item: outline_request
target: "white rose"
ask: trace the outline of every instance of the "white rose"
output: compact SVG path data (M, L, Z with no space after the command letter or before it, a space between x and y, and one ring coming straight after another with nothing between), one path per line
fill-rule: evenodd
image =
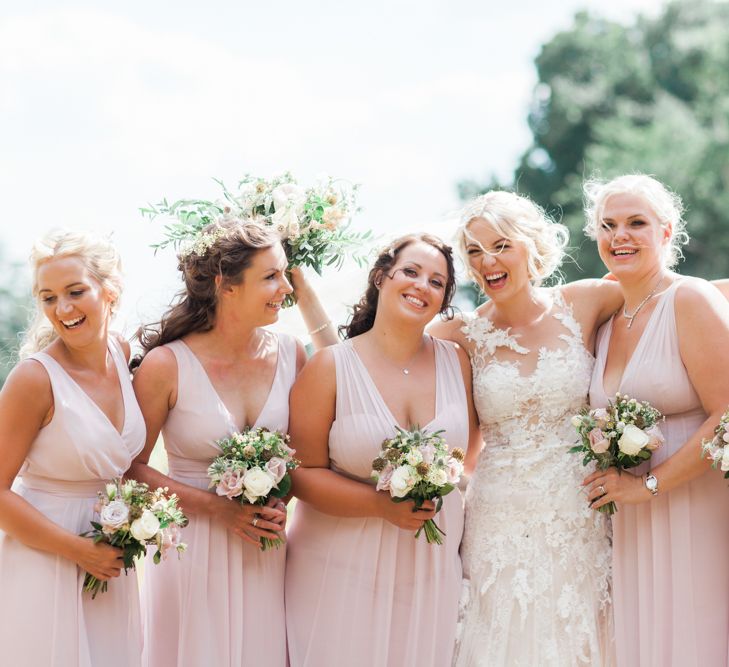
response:
M140 517L131 523L130 531L133 537L139 541L143 542L154 537L158 532L160 528L160 523L154 513L149 510L145 510Z
M729 431L726 431L722 436L722 440L726 443L729 443Z
M463 464L455 458L450 457L447 463L446 470L447 480L449 484L457 484L464 470Z
M427 476L427 481L436 486L444 486L447 482L447 474L445 470L441 468L432 467Z
M393 497L405 497L413 487L417 481L416 471L412 466L404 465L395 469L390 480L390 492Z
M630 424L625 426L622 435L618 441L618 446L621 452L630 456L636 456L650 441L650 437L642 430L634 425Z
M110 534L115 532L129 521L129 510L127 505L121 500L115 500L106 505L101 509L100 516L100 521L104 533Z
M291 209L295 212L302 212L302 208L306 200L306 193L302 188L292 183L289 183L280 185L273 190L271 194L274 208L277 213L286 209Z
M571 423L573 427L578 428L580 427L582 423L582 419L580 415L573 415L571 419Z
M602 408L599 408L592 411L591 414L593 418L596 422L598 428L602 429L606 426L609 421L609 415L606 409Z
M300 227L297 212L290 208L286 208L275 212L271 218L274 227L282 239L295 238L300 234Z
M723 455L721 461L721 471L725 472L729 471L729 446L723 447Z
M423 461L423 456L421 452L417 449L413 449L405 456L407 463L413 466L416 466Z
M258 498L269 494L275 483L274 478L267 472L258 467L254 467L246 471L243 479L243 483L245 488L244 494L251 503L255 503Z

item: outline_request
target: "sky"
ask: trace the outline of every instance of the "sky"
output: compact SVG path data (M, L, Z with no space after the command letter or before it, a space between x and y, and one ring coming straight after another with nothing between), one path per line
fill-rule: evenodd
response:
M359 183L361 212L353 223L360 229L372 229L382 238L422 229L451 237L450 214L459 207L456 184L464 179L508 178L531 138L526 120L536 76L533 61L543 43L557 32L568 28L580 8L629 23L637 13L656 14L663 0L560 0L511 3L469 0L272 1L268 2L127 0L123 3L0 0L0 245L6 257L24 261L35 238L54 227L80 228L112 235L124 261L126 287L116 328L130 336L141 322L157 319L180 284L172 251L154 253L150 245L161 239L162 223L143 220L138 208L163 199L218 197L213 176L233 185L247 172L265 177L291 170L303 185L324 173ZM313 281L332 318L340 323L365 286L362 273L347 267L342 274L329 274ZM299 334L305 333L297 312L283 313L281 326Z

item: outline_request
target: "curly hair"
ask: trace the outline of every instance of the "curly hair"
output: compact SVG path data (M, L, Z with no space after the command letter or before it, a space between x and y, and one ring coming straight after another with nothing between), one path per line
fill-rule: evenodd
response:
M630 174L617 177L609 181L594 178L585 182L583 189L585 203L584 208L586 219L584 230L587 236L595 240L605 206L610 197L617 194L630 194L643 198L662 224L670 224L672 229L670 241L664 250L663 261L666 268L673 268L683 257L682 246L689 242L689 237L686 231L686 223L683 217L684 207L680 196L652 176L640 174Z
M42 265L56 258L75 257L79 258L104 291L111 295L111 316L116 312L122 290L122 279L121 262L118 252L109 240L88 233L61 229L51 231L34 243L30 256L30 262L33 273L32 293L36 300L36 306L29 328L25 331L18 355L22 359L44 348L57 338L56 332L37 304L38 288L38 271Z
M348 339L364 333L373 327L377 311L379 295L378 284L383 274L387 274L395 264L398 256L406 247L418 242L427 244L438 250L446 260L447 268L447 276L443 300L439 313L448 314L450 310L450 303L456 288L456 278L452 250L450 246L437 237L426 233L417 233L403 236L396 239L382 249L375 261L369 273L366 291L358 303L354 305L352 315L348 323L339 327L339 333L343 338Z
M175 300L159 322L141 327L137 334L145 354L155 347L163 345L193 332L203 332L211 330L215 324L218 301L218 292L220 287L240 284L243 279L243 273L250 265L256 252L275 246L281 240L272 230L258 223L238 220L222 220L203 228L202 233L212 233L215 227L225 230L224 234L217 233L214 240L204 253L198 254L194 252L179 256L178 270L182 273L184 287L176 296ZM132 364L136 366L142 359L137 357ZM217 277L221 278L220 286L216 282Z

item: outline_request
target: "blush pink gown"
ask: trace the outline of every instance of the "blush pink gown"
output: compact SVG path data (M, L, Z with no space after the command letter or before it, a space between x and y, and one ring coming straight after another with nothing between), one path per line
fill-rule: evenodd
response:
M423 535L414 540L414 532L402 530L381 518L346 518L326 514L299 500L290 530L286 580L286 609L291 667L325 667L334 666L360 667L450 666L453 651L462 578L461 562L458 551L463 529L463 503L459 490L448 495L435 521L447 534L442 545L428 544ZM349 340L332 348L335 357L337 391L335 420L329 434L330 468L357 481L370 483L371 462L378 455L383 439L394 436L396 422ZM431 432L443 429L449 446L466 448L468 440L468 418L466 397L458 358L452 343L436 339L436 415L426 427Z
M182 532L182 539L189 547L179 560L173 556L159 566L152 565L148 557L145 578L143 605L145 620L145 664L155 667L180 667L260 665L283 667L286 663L286 639L284 601L285 546L263 552L230 533L222 523L207 517L190 517L190 523ZM169 461L169 477L200 489L208 489L207 467L220 451L215 442L240 429L216 392L199 360L182 340L177 340L166 346L174 352L178 367L178 397L162 430ZM296 342L293 337L279 334L277 363L273 382L266 402L254 425L284 432L288 431L288 396L296 374Z
M107 593L99 593L95 599L82 591L84 573L74 563L60 556L30 548L0 530L0 664L15 667L132 667L140 664L142 637L136 576L134 572L110 580ZM123 352L116 341L110 340L109 349L117 369L124 402L124 425L120 434L101 410L54 358L41 351L30 357L44 366L50 379L54 401L54 413L50 422L40 430L14 483L13 490L49 519L72 533L79 534L90 529L98 493L112 477L122 475L143 447L145 438L144 422L133 392Z
M613 568L616 648L619 667L727 667L729 651L729 489L720 471L709 470L695 480L638 505L622 505L613 517L614 543ZM677 282L661 295L642 336L624 371L618 390L640 400L646 400L665 415L666 421L660 426L667 443L654 453L651 461L635 470L639 474L661 463L678 450L705 420L706 415L681 359L674 310ZM597 357L590 390L590 400L592 408L605 407L609 398L602 385L612 326L611 320L600 329L597 342Z

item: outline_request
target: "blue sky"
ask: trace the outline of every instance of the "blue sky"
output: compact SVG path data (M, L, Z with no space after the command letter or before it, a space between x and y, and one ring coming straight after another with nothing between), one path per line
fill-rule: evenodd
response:
M326 172L361 183L362 212L356 223L384 235L422 229L451 234L444 218L458 205L455 184L463 178L484 178L493 172L507 177L530 139L525 117L536 78L532 62L542 43L569 24L580 7L626 21L637 12L654 13L664 4L658 0L575 1L505 3L485 1L376 1L170 2L0 2L0 192L3 204L0 242L9 256L24 259L34 238L54 225L112 232L124 258L127 285L118 326L129 335L140 321L156 317L178 284L172 253L153 254L148 245L159 238L159 227L140 218L137 208L162 197L215 196L214 176L233 183L246 171L267 176L291 169L303 183ZM352 271L316 283L331 313L339 321L362 289L361 275ZM283 325L300 331L298 315L287 312Z

